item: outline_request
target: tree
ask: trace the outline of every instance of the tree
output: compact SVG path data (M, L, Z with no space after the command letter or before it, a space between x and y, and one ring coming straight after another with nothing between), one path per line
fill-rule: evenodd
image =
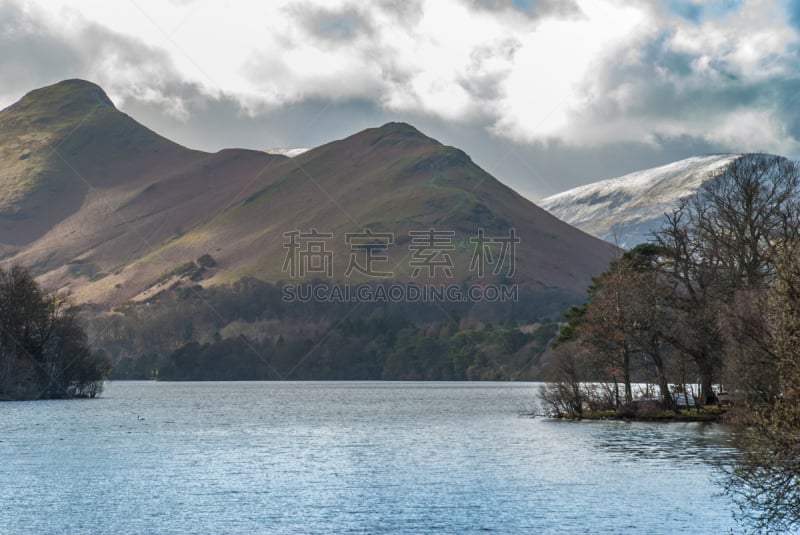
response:
M724 346L725 366L723 377L726 388L735 390L738 394L740 405L770 403L780 396L780 380L778 369L774 364L775 357L771 339L769 292L767 288L738 289L732 301L723 312L719 322Z
M626 263L622 258L613 262L608 270L594 280L589 292L590 298L585 311L581 339L592 348L594 355L600 359L607 376L614 385L615 405L622 406L617 385L621 382L624 388L625 404L632 403L631 374L631 361L633 350L631 346L631 333L636 327L631 308L632 300L628 294L629 287L626 283L629 273Z
M656 381L659 387L662 407L671 408L673 403L669 387L667 364L667 355L669 351L666 334L671 328L665 304L669 294L669 289L658 270L659 248L652 244L646 243L637 246L623 255L623 259L626 263L628 295L631 300L630 307L633 325L631 336L631 344L647 366L652 364L656 372Z
M739 418L742 425L741 456L737 458L728 486L739 498L745 512L755 528L790 532L800 527L800 256L800 236L790 241L777 244L779 251L774 258L775 276L766 293L767 306L764 324L768 327L761 358L754 369L749 370L744 366L744 373L751 371L766 375L770 380L758 384L758 388L769 387L767 392L749 392Z
M673 329L665 332L669 342L694 360L698 368L702 403L706 401L711 394L714 381L721 366L721 342L717 324L721 302L713 298L718 293L716 286L721 279L719 261L712 248L705 250L707 244L696 230L696 221L706 209L700 201L696 201L693 210L688 203L684 203L667 218L667 223L656 236L659 247L663 252L660 268L671 289L668 299L668 309Z
M77 396L95 396L101 389L103 380L110 368L108 360L101 355L93 355L88 346L85 333L77 321L76 310L68 305L63 295L43 292L28 270L16 265L8 270L0 269L0 397L8 399L34 399Z
M719 321L741 290L763 288L774 274L773 252L776 244L784 242L794 232L798 215L797 201L800 196L800 170L796 163L780 157L761 155L744 155L727 166L711 180L705 182L696 196L681 203L667 218L665 225L654 237L662 253L661 270L672 289L669 304L673 324L679 327L668 337L671 343L693 358L698 368L702 403L713 399L712 384L721 377L724 347Z
M702 253L712 253L719 264L720 283L717 287L723 294L722 298L731 296L731 290L738 288L753 288L763 286L774 272L775 247L793 236L796 230L798 201L800 192L800 170L796 162L777 156L750 154L736 159L712 180L704 184L697 199L702 207L695 203L695 231L704 245Z
M540 398L551 415L560 418L580 418L589 402L589 398L585 382L590 372L586 368L588 360L581 354L581 348L575 340L568 340L557 345L553 353L553 359L545 375L546 383L540 387Z
M593 370L593 374L581 380L608 382L607 392L599 397L611 400L612 407L628 406L633 402L632 381L635 373L655 368L662 401L665 407L672 406L667 377L664 330L668 329L662 303L668 293L662 277L656 267L658 249L650 243L636 247L612 262L608 270L594 278L589 290L589 300L581 307L573 307L568 313L568 324L563 327L558 338L559 343L571 342L573 348L580 348L566 361L562 356L553 361L556 368ZM573 380L570 374L555 373L567 377L567 383ZM572 361L578 358L586 360L582 365Z

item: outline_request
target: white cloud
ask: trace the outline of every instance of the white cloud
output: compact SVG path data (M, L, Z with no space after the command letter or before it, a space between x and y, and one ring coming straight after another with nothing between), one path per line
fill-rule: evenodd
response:
M796 32L786 21L786 15L776 2L761 0L750 0L744 2L740 10L732 12L721 18L708 20L697 25L675 19L673 21L675 32L669 44L675 50L723 65L734 74L750 80L762 79L767 76L785 73L787 68L791 69L795 67L786 64L785 59L791 57L790 48L797 44L798 37Z
M559 138L569 142L570 115L588 104L592 94L583 83L588 72L598 64L605 62L631 42L636 43L645 22L645 14L641 9L602 0L588 0L579 4L585 16L577 20L550 19L542 22L532 31L523 37L523 44L517 55L513 71L503 85L505 95L498 103L498 115L494 130L497 134L530 141L538 139Z
M738 147L746 147L751 151L763 151L781 154L797 154L800 149L800 144L787 131L786 127L775 113L768 109L756 109L737 110L733 113L722 115L711 125L699 125L697 136L704 135L710 140L723 146Z
M591 146L627 142L657 145L662 139L690 136L737 150L797 150L796 132L783 104L764 93L773 79L793 80L797 69L797 35L776 0L744 0L740 9L695 22L657 9L655 2L628 0L579 0L569 9L555 9L552 2L541 3L541 12L524 13L498 1L488 7L466 0L422 0L404 3L336 1L229 2L136 0L128 2L41 0L25 3L30 25L16 28L18 34L49 33L77 56L74 75L98 81L118 102L130 98L157 103L170 115L185 118L190 111L180 87L191 86L208 99L233 98L249 116L308 99L343 101L355 99L373 102L389 110L480 124L498 137L526 143L556 141L567 146Z

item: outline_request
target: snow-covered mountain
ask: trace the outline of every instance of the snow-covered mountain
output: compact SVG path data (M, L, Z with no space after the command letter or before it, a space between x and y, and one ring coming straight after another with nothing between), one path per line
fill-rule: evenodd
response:
M659 167L636 172L616 178L601 181L582 186L546 198L536 203L557 217L590 234L625 248L630 248L649 239L652 232L660 228L664 220L664 214L670 212L677 204L680 199L690 196L697 191L702 183L719 173L723 168L743 155L739 154L715 154L689 158Z

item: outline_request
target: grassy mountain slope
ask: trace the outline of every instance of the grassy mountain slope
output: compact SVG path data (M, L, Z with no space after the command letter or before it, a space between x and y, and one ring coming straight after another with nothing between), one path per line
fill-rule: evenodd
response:
M0 253L7 255L19 247L26 246L52 229L54 225L78 211L93 190L127 186L129 182L144 181L179 163L198 158L201 154L184 148L152 132L116 109L102 90L96 85L80 80L68 80L48 87L32 91L10 107L0 112L0 194Z
M397 280L410 280L408 230L453 231L453 281L476 280L469 268L472 250L469 240L482 227L487 236L505 236L513 226L519 239L514 280L534 292L555 293L579 300L591 276L603 270L613 253L612 247L552 217L491 177L460 150L442 145L406 124L392 123L323 145L291 159L255 151L232 149L210 154L189 150L162 138L115 109L99 87L84 81L68 81L32 92L0 114L3 173L0 177L0 252L6 262L32 266L46 285L71 291L78 301L112 304L148 297L160 288L178 283L211 285L250 276L267 280L284 280L284 232L315 229L335 235L327 246L333 255L334 279L343 280L351 249L344 243L345 232L392 232L395 240L380 268L393 271ZM202 273L186 263L210 254L216 265Z

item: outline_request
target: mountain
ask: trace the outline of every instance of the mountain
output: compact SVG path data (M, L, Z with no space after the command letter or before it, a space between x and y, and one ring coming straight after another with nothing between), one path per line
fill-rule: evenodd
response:
M581 300L591 276L604 270L616 249L562 222L517 194L476 165L464 152L431 139L406 123L388 123L289 157L258 151L230 148L213 154L187 149L151 131L117 109L100 87L86 81L69 80L30 92L0 114L0 256L4 265L19 264L31 267L45 285L72 293L77 302L107 305L143 300L168 287L198 284L208 287L250 277L269 281L288 280L285 263L290 233L316 231L333 234L327 245L333 259L333 279L343 280L352 249L345 243L345 234L364 231L390 233L394 240L381 267L394 272L394 281L416 280L408 260L415 255L409 232L434 229L451 233L452 282L478 282L470 268L473 250L469 240L482 227L487 237L506 237L512 227L521 241L517 247L514 281L534 294L569 302Z
M722 171L730 163L744 155L738 154L717 154L689 158L666 165L578 187L543 199L539 204L558 218L597 237L625 248L629 248L648 240L652 232L660 228L664 220L664 214L676 207L679 201L696 193L703 183Z
M43 236L61 221L78 211L92 189L124 186L123 181L133 177L145 180L180 162L201 156L159 136L116 109L100 87L80 80L67 80L56 85L32 91L16 103L0 112L0 234L0 254L6 256L17 250L14 246L26 246Z

